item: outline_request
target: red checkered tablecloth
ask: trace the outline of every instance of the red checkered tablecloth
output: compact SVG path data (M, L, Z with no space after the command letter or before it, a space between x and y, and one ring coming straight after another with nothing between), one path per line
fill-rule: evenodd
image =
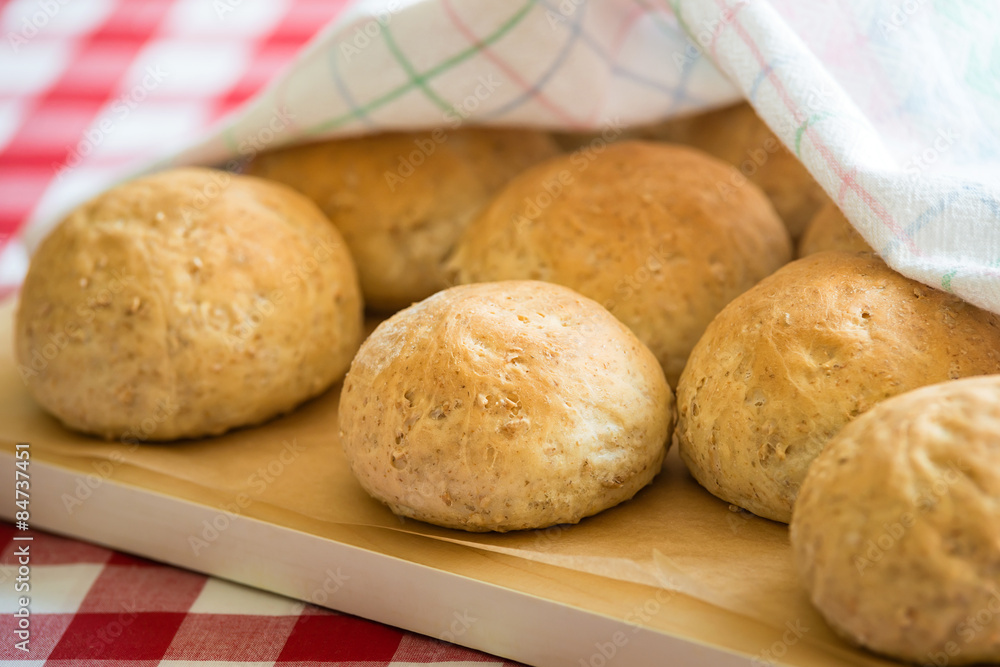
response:
M248 98L293 57L301 45L342 8L344 0L16 0L0 4L0 298L10 298L27 267L27 254L15 235L29 215L44 204L45 192L55 177L72 179L82 190L137 156L163 152L181 140L201 131ZM70 665L240 664L274 665L353 664L368 665L510 663L444 642L209 577L33 530L24 533L0 522L0 663ZM17 550L30 543L31 634L28 652L17 649L18 580ZM89 168L75 172L72 165L86 154ZM32 537L31 542L14 540L15 535Z
M0 295L10 292L22 279L28 257L14 236L32 213L45 207L45 194L55 177L67 182L79 192L88 191L137 157L164 153L183 140L195 136L245 101L292 59L300 47L345 5L347 0L14 0L0 4ZM72 168L86 157L87 169Z
M119 553L101 547L32 530L25 533L4 522L0 525L0 663L24 664L19 661L62 666L84 665L135 666L195 664L315 665L322 664L381 666L422 665L515 664L455 645L261 591ZM29 544L30 560L29 593L31 599L28 652L17 649L17 598L14 592L18 577L17 550ZM33 538L30 542L13 540L27 535Z

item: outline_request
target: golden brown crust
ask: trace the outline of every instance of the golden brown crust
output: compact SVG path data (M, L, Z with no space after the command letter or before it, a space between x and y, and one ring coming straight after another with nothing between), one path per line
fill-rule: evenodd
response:
M790 240L765 197L752 185L727 191L717 189L733 169L693 149L649 142L624 142L610 146L602 154L580 153L555 158L528 170L513 180L463 235L449 264L458 283L514 279L538 279L565 285L602 304L634 331L659 359L672 386L677 381L688 354L712 318L728 302L790 259Z
M506 531L572 523L630 498L659 472L673 420L673 396L654 357L630 331L597 304L566 288L531 280L452 287L404 310L382 323L361 347L344 382L339 411L341 440L354 474L366 490L398 514L449 527L473 531Z
M249 167L249 173L291 185L317 203L343 235L355 259L368 307L391 312L433 294L447 285L440 266L467 223L507 181L522 170L560 152L547 133L512 129L464 129L447 133L440 129L429 132L383 134L302 145L260 155Z
M811 220L828 199L822 188L801 163L781 142L746 102L710 112L671 120L644 130L643 134L652 138L694 146L738 168L741 174L760 187L770 200L794 240L799 238Z
M168 171L120 185L77 208L41 243L24 282L16 326L17 358L28 389L43 406L72 428L111 438L165 440L214 434L268 419L321 392L344 374L361 337L361 302L354 267L341 237L310 201L284 186L214 170L193 168Z
M816 459L803 483L790 529L797 568L814 604L836 631L867 648L900 659L925 664L997 663L1000 657L1000 420L1000 376L966 379L922 388L887 400L845 427Z
M874 252L871 247L858 232L840 210L833 202L828 202L812 220L799 242L798 249L798 256L802 257L819 252L836 250L848 252Z
M764 517L787 522L805 471L825 445L849 421L886 398L928 384L974 375L1000 373L1000 317L898 274L873 255L826 252L794 261L730 303L714 320L694 350L677 388L679 423L675 433L681 456L697 480L714 494Z

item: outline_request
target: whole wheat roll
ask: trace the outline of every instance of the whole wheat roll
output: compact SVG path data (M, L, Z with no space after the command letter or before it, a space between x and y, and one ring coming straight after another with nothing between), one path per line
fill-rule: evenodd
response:
M561 152L547 132L508 128L471 128L448 131L441 128L422 132L393 132L304 144L260 154L248 167L249 173L287 184L305 194L321 208L343 235L356 262L367 307L391 313L448 286L441 264L468 223L510 179L526 168Z
M343 386L339 411L341 442L353 472L365 490L400 515L467 531L508 531L575 522L631 498L659 472L673 422L673 397L657 362L647 348L600 305L562 286L534 281L511 281L452 287L395 314L374 330L355 358Z
M734 166L737 170L728 182L733 188L748 180L760 188L770 200L793 239L799 239L814 216L829 199L821 187L793 153L789 151L749 105L745 102L710 111L671 119L659 123L623 128L612 125L599 132L555 133L555 140L567 151L577 150L607 140L649 140L662 141L694 147Z
M820 451L846 424L884 399L925 385L968 376L1000 373L1000 317L901 275L870 253L824 252L792 262L733 301L713 321L694 350L677 388L679 420L675 435L681 457L697 481L718 497L767 518L788 523L802 478Z
M42 406L74 430L133 441L166 440L212 435L269 419L322 392L344 375L362 337L362 303L354 265L341 236L310 200L283 185L209 169L187 168L159 173L119 185L75 209L44 240L33 257L21 292L15 332L18 367L30 393Z
M781 141L756 113L752 106L745 102L709 112L671 120L645 130L650 137L696 147L735 166L743 176L758 186L768 197L794 240L800 237L813 217L829 199L823 189L799 160Z
M849 252L873 252L872 248L833 202L828 202L816 215L809 224L798 245L798 257L802 257L819 252L839 250Z
M804 481L791 524L791 541L798 572L812 601L837 633L871 650L918 664L950 665L1000 662L1000 493L1000 375L963 379L922 388L888 399L843 428L816 459Z
M659 360L671 385L675 384L691 350L712 318L732 299L787 262L792 254L788 235L765 196L752 183L736 189L720 188L732 174L732 168L694 149L651 142L621 142L598 152L584 152L554 158L527 170L510 182L463 234L448 265L457 283L527 279L543 280L565 285L602 304L635 332Z

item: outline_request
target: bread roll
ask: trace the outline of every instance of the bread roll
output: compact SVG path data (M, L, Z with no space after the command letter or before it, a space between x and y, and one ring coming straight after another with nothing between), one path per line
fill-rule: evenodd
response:
M828 199L824 191L794 154L790 152L759 117L749 104L743 103L710 112L672 120L645 130L648 137L694 146L738 168L741 175L761 188L774 206L793 239L799 238L811 220Z
M726 187L739 187L746 179L757 185L769 198L793 238L798 240L822 206L830 201L822 188L799 161L782 143L746 102L713 111L675 118L659 123L622 129L614 127L598 132L555 133L553 138L566 151L588 148L594 142L610 140L647 140L662 141L695 147L738 168L726 182Z
M390 133L297 146L260 155L248 168L250 173L290 185L315 201L342 233L356 261L367 307L392 312L430 295L446 286L441 264L466 225L507 181L524 169L560 152L547 133L512 129L465 129L449 132L439 129L430 132Z
M660 469L673 421L673 396L655 359L630 331L597 304L564 287L530 280L452 287L404 310L382 323L363 344L345 380L340 403L340 437L353 472L365 490L400 515L467 531L506 531L572 523L628 499L652 480Z
M120 185L74 210L43 242L33 258L23 286L16 322L16 349L20 372L30 393L47 410L73 429L126 441L165 440L209 435L270 419L321 392L343 376L361 340L362 308L354 265L338 232L308 199L284 186L213 170L192 168L168 171Z
M817 458L803 483L791 525L791 539L797 568L814 604L838 633L874 651L919 664L950 665L1000 662L1000 388L1000 376L960 380L919 389L887 400L845 427Z
M873 252L872 248L833 202L829 202L817 214L810 223L798 245L798 256L802 257L819 252L834 250L850 252Z
M677 388L679 420L675 435L681 456L696 480L716 496L766 518L789 522L797 492L809 466L831 437L852 419L886 398L924 385L974 375L1000 373L1000 319L957 298L899 275L873 254L825 252L794 261L730 303L710 325L694 350Z
M581 155L561 156L528 170L512 181L464 233L449 264L458 283L514 279L538 279L565 285L601 303L632 329L660 360L669 382L676 383L689 353L711 319L733 298L790 260L790 241L766 198L752 184L724 195L717 190L718 183L730 176L731 168L693 149L646 142L626 142L613 145L589 161Z

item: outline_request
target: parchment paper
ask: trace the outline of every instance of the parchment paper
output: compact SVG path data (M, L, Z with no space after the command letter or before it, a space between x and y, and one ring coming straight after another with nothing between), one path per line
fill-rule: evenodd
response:
M894 664L853 649L834 635L810 604L795 575L786 526L742 512L709 494L692 479L674 452L669 455L661 474L632 500L571 526L557 526L545 530L476 534L440 528L396 516L364 492L352 476L336 436L339 385L290 414L260 426L240 430L215 438L166 444L106 442L68 431L37 407L27 393L12 361L9 334L12 312L10 302L0 309L0 351L0 442L31 441L33 458L52 457L81 471L78 483L86 486L88 475L110 478L184 498L196 498L227 512L287 525L292 517L303 516L325 523L372 527L388 532L409 534L554 565L571 572L582 572L682 593L771 626L777 639L786 635L820 647L846 664L865 665ZM66 511L72 512L80 492L62 495Z

